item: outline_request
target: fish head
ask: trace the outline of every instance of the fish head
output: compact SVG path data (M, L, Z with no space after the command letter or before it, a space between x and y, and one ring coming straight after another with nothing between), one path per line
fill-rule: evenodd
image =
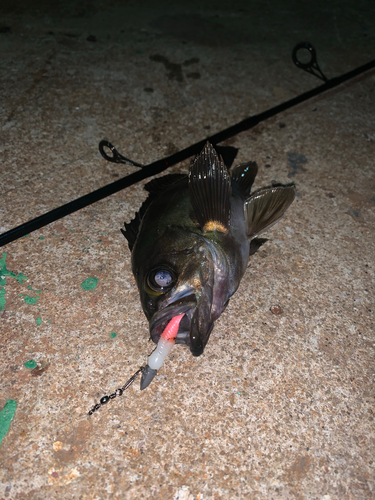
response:
M158 343L160 336L171 319L177 315L184 314L179 327L176 343L188 345L193 355L198 356L203 353L204 348L208 340L215 320L220 314L222 310L221 304L222 300L221 295L214 292L215 278L219 264L216 253L212 251L211 244L198 234L190 232L179 227L168 227L162 236L148 249L147 256L142 252L133 252L133 266L143 309L149 322L151 339L154 343Z

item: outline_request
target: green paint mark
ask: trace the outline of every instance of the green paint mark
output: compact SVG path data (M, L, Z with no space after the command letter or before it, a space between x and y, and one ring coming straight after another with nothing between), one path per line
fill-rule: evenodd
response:
M4 279L8 275L12 277L17 279L18 282L22 284L24 282L21 280L25 280L29 279L26 277L21 273L20 272L17 276L14 272L8 270L6 267L6 259L7 253L4 252L2 257L0 260L0 279ZM0 284L4 284L6 283L2 283Z
M114 332L111 332L110 336L112 337L110 338L114 338L118 335Z
M70 228L70 232L73 232L72 228L71 230Z
M57 237L57 234L53 234L54 237Z
M6 266L6 259L7 253L4 252L0 261L0 310L4 310L6 302L5 295L5 289L6 281L4 277L9 276L16 279L19 283L23 284L23 280L29 279L21 273L17 274L13 272L8 270Z
M28 304L32 305L36 303L39 298L39 296L35 297L31 297L27 295L27 296L24 297L24 301Z
M39 295L35 296L37 297L32 297L28 295L24 296L23 294L19 294L19 296L24 298L24 301L28 304L32 305L36 304L37 300L39 300ZM31 286L29 285L27 288L32 291L38 294L42 293L41 289L40 291L33 290ZM39 308L38 309L39 311Z
M6 301L5 298L5 291L4 287L1 286L0 289L0 310L3 310L5 306ZM1 281L1 277L0 279Z
M23 281L29 279L22 274L24 273L20 273L16 276L16 280L20 283L23 284Z
M48 319L48 323L51 323L50 319L49 321Z
M38 238L41 240L43 240L46 239L42 236Z
M88 278L82 282L81 287L85 290L91 290L96 288L98 283L99 279L94 277L90 277Z
M42 323L42 319L39 317L37 317L36 320L36 322L38 326Z
M106 235L106 232L103 232L103 235Z
M17 402L12 400L8 400L3 409L0 413L0 447L2 442L2 441L8 432L10 427L11 422L14 417L17 405Z
M27 237L31 234L29 233L27 234L21 237L23 238Z
M28 369L34 369L37 365L37 364L34 360L30 360L26 362L25 361L24 366Z

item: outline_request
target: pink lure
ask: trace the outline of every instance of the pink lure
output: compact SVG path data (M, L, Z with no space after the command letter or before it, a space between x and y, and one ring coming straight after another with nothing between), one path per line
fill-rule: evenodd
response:
M161 338L168 340L172 340L176 338L178 331L180 322L185 314L184 313L179 315L172 318L161 335Z

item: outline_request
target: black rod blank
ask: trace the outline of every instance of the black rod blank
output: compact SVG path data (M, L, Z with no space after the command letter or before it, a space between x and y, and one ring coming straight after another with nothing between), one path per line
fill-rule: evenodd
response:
M214 145L215 145L253 127L266 120L297 105L339 85L375 67L375 60L361 66L338 77L334 78L315 88L261 113L249 117L230 127L163 159L150 163L139 170L68 203L46 213L14 228L0 235L0 247L47 225L107 197L144 179L162 172L169 167L185 160L199 153L208 139Z

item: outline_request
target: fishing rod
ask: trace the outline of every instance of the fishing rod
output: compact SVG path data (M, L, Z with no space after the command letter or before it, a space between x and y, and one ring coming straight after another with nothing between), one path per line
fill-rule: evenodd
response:
M319 95L342 84L347 81L356 77L375 67L375 59L338 77L327 79L319 67L315 49L310 42L301 42L294 47L292 57L294 64L299 68L321 79L324 83L316 88L301 94L285 102L275 106L270 109L247 118L174 154L146 165L142 165L127 158L119 153L109 141L100 141L98 150L107 161L125 164L137 167L139 170L59 207L1 234L0 239L0 247L47 225L124 189L144 179L160 173L172 166L198 154L204 146L207 141L215 145L251 128L268 119L299 104ZM309 56L309 60L304 62L299 59L298 54L302 51Z

